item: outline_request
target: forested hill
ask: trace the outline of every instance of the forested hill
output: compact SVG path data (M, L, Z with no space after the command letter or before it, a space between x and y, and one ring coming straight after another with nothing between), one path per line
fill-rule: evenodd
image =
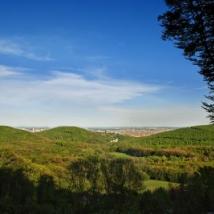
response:
M119 135L107 133L93 132L82 128L76 127L59 127L55 128L40 132L35 135L40 136L46 137L56 142L68 142L66 143L73 142L78 142L97 143L106 143L112 140L115 136L119 136ZM126 138L124 137L120 136L123 138Z
M171 210L178 210L178 213L194 213L198 210L202 213L212 210L214 192L212 187L214 176L214 125L207 125L174 130L147 137L138 138L106 133L97 133L75 127L60 127L36 133L29 132L5 126L0 126L0 210L5 213L100 213L104 210L108 213L141 213L142 209L148 210L144 213L165 213L166 209ZM193 210L180 210L189 207ZM197 185L198 190L195 189L195 181ZM17 212L17 205L21 211ZM199 194L204 191L204 195ZM160 186L164 189L159 190ZM114 139L118 139L117 143Z
M182 128L153 135L148 137L137 139L136 140L140 142L142 141L144 143L159 144L163 146L167 144L176 145L196 145L205 144L210 145L214 144L214 125L205 125L201 126L195 126L187 128Z

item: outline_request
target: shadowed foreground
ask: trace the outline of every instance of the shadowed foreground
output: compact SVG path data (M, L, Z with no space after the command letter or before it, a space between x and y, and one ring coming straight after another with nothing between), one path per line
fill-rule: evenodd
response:
M201 168L198 173L191 178L187 185L168 190L162 189L158 189L152 192L151 191L147 191L140 193L135 192L114 183L115 187L111 192L103 194L99 193L95 187L87 192L73 192L67 189L61 189L56 187L51 176L41 176L37 185L33 184L24 174L22 170L13 170L6 168L0 168L0 206L1 214L26 214L30 213L35 214L41 213L52 214L58 213L62 214L73 213L205 213L214 211L214 169L207 167L205 168ZM109 185L112 186L111 180Z

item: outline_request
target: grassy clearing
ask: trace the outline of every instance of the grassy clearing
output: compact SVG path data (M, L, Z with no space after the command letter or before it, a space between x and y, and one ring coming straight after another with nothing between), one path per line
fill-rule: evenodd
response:
M150 190L150 191L154 191L159 188L170 189L172 187L178 187L179 185L178 183L163 181L157 180L153 180L152 179L144 181L145 189L145 191Z

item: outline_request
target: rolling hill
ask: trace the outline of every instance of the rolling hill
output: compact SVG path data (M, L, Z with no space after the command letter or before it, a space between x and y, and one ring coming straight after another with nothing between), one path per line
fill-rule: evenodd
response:
M1 166L15 167L22 168L22 163L27 170L29 174L34 180L38 179L39 174L44 172L52 175L60 182L62 176L65 182L68 171L68 165L73 161L80 158L86 159L92 156L99 156L99 158L126 159L134 159L142 164L142 168L148 175L154 179L158 179L179 182L179 177L185 174L190 174L196 171L200 166L214 166L214 125L201 126L179 129L142 138L137 138L117 135L113 134L97 133L76 127L59 127L37 133L32 133L9 127L0 126L0 162ZM116 144L110 141L116 137L120 140ZM158 177L155 172L160 171Z
M51 129L35 134L38 136L46 137L55 142L60 142L64 143L75 142L96 143L106 143L110 141L116 136L115 134L99 133L90 131L82 128L74 127L59 127Z
M29 193L32 201L37 197L31 194L41 194L45 199L50 198L48 203L52 206L55 202L51 198L55 197L59 207L64 207L63 203L69 205L67 193L71 194L75 198L79 196L72 194L84 194L89 198L96 193L106 197L111 201L114 194L120 194L126 192L136 192L139 194L148 190L155 192L160 187L167 190L173 187L178 188L180 183L187 184L194 174L202 169L209 167L214 168L214 125L208 125L179 129L141 138L130 137L112 134L101 133L97 133L76 127L59 127L37 133L33 133L5 126L0 126L0 184L0 191L6 192L2 195L4 200L8 200L3 195L14 192L13 188L21 188L18 192L22 193L24 181L26 187L25 191L29 191L29 188L36 188L33 193ZM88 206L82 202L76 203L79 199L72 202L78 208ZM20 200L20 196L14 199L15 195L11 195L14 201ZM111 141L118 137L118 142ZM131 207L137 200L133 199ZM36 206L39 210L41 205ZM2 184L9 182L6 186ZM65 212L59 211L58 213L67 213ZM40 201L40 196L36 200ZM1 202L4 204L11 203ZM41 189L42 193L38 193ZM11 190L5 188L10 188L11 185Z

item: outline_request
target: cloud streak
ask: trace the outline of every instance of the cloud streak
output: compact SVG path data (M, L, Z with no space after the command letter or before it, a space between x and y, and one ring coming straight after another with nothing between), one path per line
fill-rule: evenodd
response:
M0 78L3 77L7 77L16 76L21 74L19 70L19 68L16 68L3 65L0 65Z
M142 96L143 94L152 93L160 90L160 86L142 84L133 82L110 79L100 80L102 79L87 79L83 76L78 74L72 73L67 73L59 71L54 71L56 72L52 72L51 76L46 79L35 79L31 78L23 79L11 79L4 80L0 82L0 89L2 92L0 98L0 102L24 102L28 103L29 101L38 102L46 102L51 101L56 103L61 102L68 103L66 104L76 103L88 105L101 105L121 103L139 96ZM13 70L5 69L3 74L13 74Z
M1 123L18 126L23 125L53 126L64 125L91 126L187 126L199 124L204 124L208 123L205 112L200 107L200 103L197 105L188 105L184 103L179 105L167 104L161 106L153 104L155 100L150 100L150 104L146 103L146 106L133 104L127 108L127 102L134 103L133 100L141 100L152 94L153 99L157 99L161 94L163 87L158 85L154 85L108 78L94 77L88 78L84 75L69 72L57 71L50 72L49 76L37 77L24 74L25 70L21 72L21 68L16 68L0 65L0 102L1 108L0 115ZM22 74L21 79L18 75Z
M11 40L0 39L0 54L9 55L15 56L22 57L32 60L41 61L49 61L54 60L48 54L46 55L39 55L31 51L29 47L25 47L27 46L21 43L18 43Z

